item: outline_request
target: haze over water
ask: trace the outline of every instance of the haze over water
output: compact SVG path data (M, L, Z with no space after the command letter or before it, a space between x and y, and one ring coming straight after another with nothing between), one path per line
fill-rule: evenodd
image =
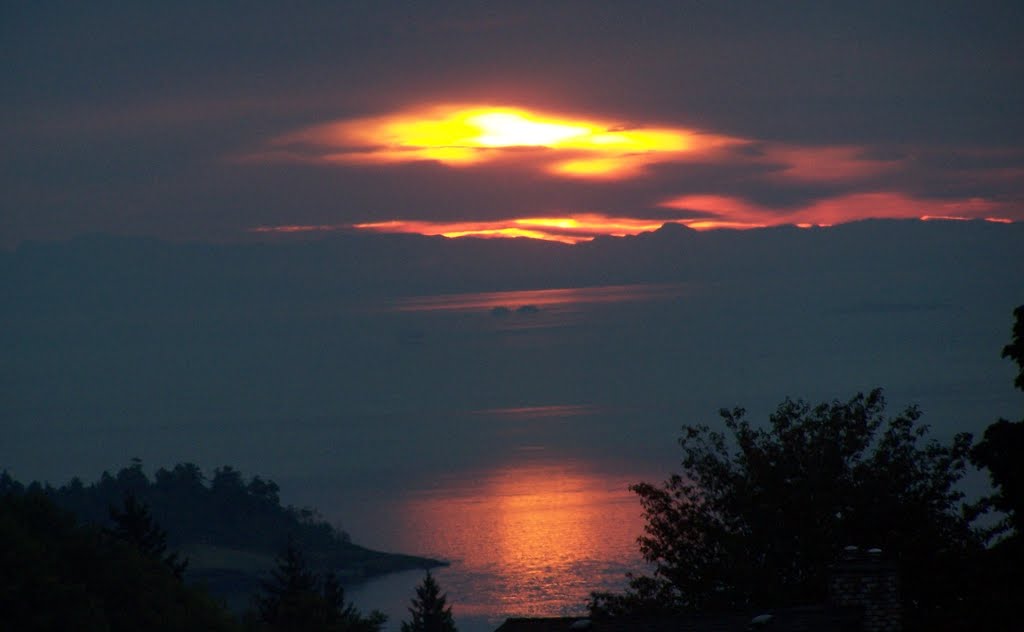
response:
M580 613L590 590L620 588L626 571L642 569L634 542L643 527L629 483L663 480L678 464L677 436L682 423L716 424L720 407L744 406L760 422L788 395L818 402L883 386L892 413L916 403L940 440L962 430L978 433L999 416L1012 417L1019 405L1010 364L998 358L1023 290L1018 226L914 224L849 226L826 231L702 234L672 233L573 247L381 238L360 251L363 241L232 249L99 240L27 247L5 260L5 287L21 300L4 306L2 399L7 403L0 466L20 478L63 482L76 475L90 480L139 456L149 470L191 460L207 471L224 464L279 482L283 503L315 507L366 547L446 558L453 565L437 572L465 632L490 630L505 616ZM349 592L360 608L384 608L397 630L420 573L383 577ZM155 252L159 266L134 265ZM985 484L977 476L966 483L976 494Z

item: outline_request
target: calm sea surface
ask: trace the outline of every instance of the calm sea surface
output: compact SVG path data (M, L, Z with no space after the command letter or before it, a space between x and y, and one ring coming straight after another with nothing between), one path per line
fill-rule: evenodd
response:
M379 502L369 499L356 524L345 522L380 547L450 560L451 566L434 571L448 598L461 631L494 630L506 617L582 615L590 591L623 589L626 573L644 568L635 542L643 527L640 504L628 487L640 479L635 474L608 470L616 458L578 458L567 446L566 435L580 437L623 422L600 405L575 403L543 404L528 400L522 405L476 409L458 415L465 427L484 428L504 445L488 447L488 454L502 454L499 465L479 465L468 470L425 475L418 489L399 491L394 498ZM556 348L567 343L564 330L600 308L678 301L691 291L682 284L553 289L422 297L398 300L385 306L385 310L403 314L417 313L452 324L454 318L483 318L479 325L459 324L458 332L486 331L524 336L496 340L508 352L503 362L513 362L531 348ZM364 610L377 608L389 615L389 627L397 630L423 572L393 574L352 589L349 596ZM551 332L560 332L561 339L551 340Z
M329 302L300 311L213 322L200 332L169 330L143 361L111 344L124 336L74 336L78 361L39 356L39 367L88 367L59 379L68 401L119 402L120 415L98 407L96 418L30 415L8 421L0 465L21 476L60 482L140 457L152 468L192 460L208 471L225 464L278 481L286 503L317 508L362 546L436 557L452 563L436 572L463 632L493 630L506 616L582 614L590 591L623 588L625 572L643 570L635 540L642 531L641 510L629 484L662 480L679 465L677 439L682 423L717 424L720 407L743 406L753 421L763 421L786 395L818 403L883 386L893 412L917 403L940 441L963 429L979 433L995 418L1018 416L1020 396L1012 387L1013 366L999 357L1019 293L1019 279L953 277L936 286L918 283L914 275L882 279L854 274L832 288L812 275L804 279L760 277L756 282L650 284L390 298L355 304ZM397 631L422 572L394 574L351 589L349 596L362 610L382 609ZM155 380L132 382L144 367L168 364L185 367L159 391L143 388ZM125 382L96 381L110 366ZM179 354L179 340L195 340Z
M990 323L997 315L970 303L949 307L913 303L911 293L901 294L898 308L877 305L877 287L830 298L804 287L735 288L686 284L533 290L396 299L375 309L400 335L405 355L395 354L385 373L423 387L394 400L394 408L376 422L352 424L348 428L392 429L387 437L365 437L369 455L385 450L377 470L352 474L353 480L377 482L360 494L314 499L315 505L335 514L356 541L377 548L434 556L452 563L436 572L463 632L491 631L507 617L583 614L590 591L623 589L627 572L645 570L635 542L643 527L640 504L627 487L641 480L660 481L678 465L675 440L681 423L715 423L720 407L742 405L761 420L787 395L817 400L847 397L880 384L887 387L893 411L913 402L921 405L939 438L999 409L1010 386L997 377L1001 330ZM352 589L349 596L363 609L380 608L397 630L422 572L395 574ZM401 409L415 396L423 404Z
M452 566L434 571L443 589L447 590L460 630L492 630L508 616L556 616L583 613L589 591L623 588L626 571L643 569L635 540L642 530L639 502L627 488L635 480L601 473L582 461L559 463L525 459L523 463L478 472L473 479L439 480L437 488L419 491L383 504L377 517L377 536L403 551L413 551L450 560ZM387 576L350 590L350 597L363 609L379 608L389 615L391 626L397 629L422 572L410 572Z

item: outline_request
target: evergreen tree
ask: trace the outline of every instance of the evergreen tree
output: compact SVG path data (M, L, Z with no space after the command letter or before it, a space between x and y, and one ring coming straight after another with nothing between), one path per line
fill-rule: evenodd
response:
M59 509L45 494L0 494L0 630L23 631L74 630L78 632L190 632L194 631L229 632L238 630L227 611L198 588L186 585L161 561L144 554L139 547L111 536L90 525L79 525L72 515Z
M133 493L125 495L123 511L112 507L108 509L115 528L106 530L108 534L119 540L129 543L137 547L142 554L148 557L162 561L180 580L188 564L187 560L179 561L177 553L165 554L167 547L167 534L153 519L147 505L137 500Z
M259 620L273 630L296 632L379 632L386 619L383 614L376 611L364 618L353 605L345 603L343 590L334 573L328 573L322 578L311 570L298 547L290 540L284 552L277 560L277 566L271 573L271 580L263 583L263 593L255 598Z
M408 609L413 618L411 622L402 622L401 628L402 632L455 632L456 629L451 611L451 606L446 606L446 595L440 593L439 586L428 569L422 584L416 588L416 596L411 600L412 606Z
M271 571L271 580L263 583L263 594L255 597L260 620L267 624L285 629L304 629L319 622L317 598L316 586L317 582L316 576L308 567L302 553L290 539L284 552L276 561L278 566Z

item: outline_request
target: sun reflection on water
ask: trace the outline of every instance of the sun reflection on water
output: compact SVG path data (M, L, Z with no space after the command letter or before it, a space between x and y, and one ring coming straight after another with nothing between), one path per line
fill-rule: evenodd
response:
M389 309L394 311L409 312L480 310L499 308L515 309L527 306L541 308L578 304L618 303L677 298L686 294L690 289L687 285L678 283L654 284L641 284L523 290L424 296L403 298L391 302Z
M427 493L404 504L401 518L405 523L403 532L415 535L411 544L453 560L452 578L461 577L461 582L446 584L458 615L547 616L582 612L589 591L622 587L625 571L638 569L640 562L635 542L642 529L639 504L627 488L630 481L586 471L579 463L499 467L486 474L482 479L457 490L445 485L445 492Z

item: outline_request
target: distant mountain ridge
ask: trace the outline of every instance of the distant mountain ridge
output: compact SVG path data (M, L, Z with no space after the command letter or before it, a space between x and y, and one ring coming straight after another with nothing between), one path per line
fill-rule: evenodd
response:
M800 272L808 259L814 259L818 268L845 255L863 253L877 263L907 263L942 252L947 263L976 258L979 245L990 262L1013 266L1008 257L1024 244L1024 223L1006 224L974 221L866 220L824 228L777 227L739 231L725 230L699 232L677 224L666 224L656 231L623 237L604 237L574 245L530 239L445 238L403 234L331 234L311 239L228 244L172 243L151 238L92 235L61 242L24 242L14 252L0 253L0 287L20 305L33 301L49 302L65 292L85 305L108 298L110 293L130 290L145 301L158 286L164 295L177 292L184 298L195 298L203 291L220 293L222 299L244 298L247 293L273 291L285 296L302 295L302 288L353 295L501 290L733 277L742 273Z

